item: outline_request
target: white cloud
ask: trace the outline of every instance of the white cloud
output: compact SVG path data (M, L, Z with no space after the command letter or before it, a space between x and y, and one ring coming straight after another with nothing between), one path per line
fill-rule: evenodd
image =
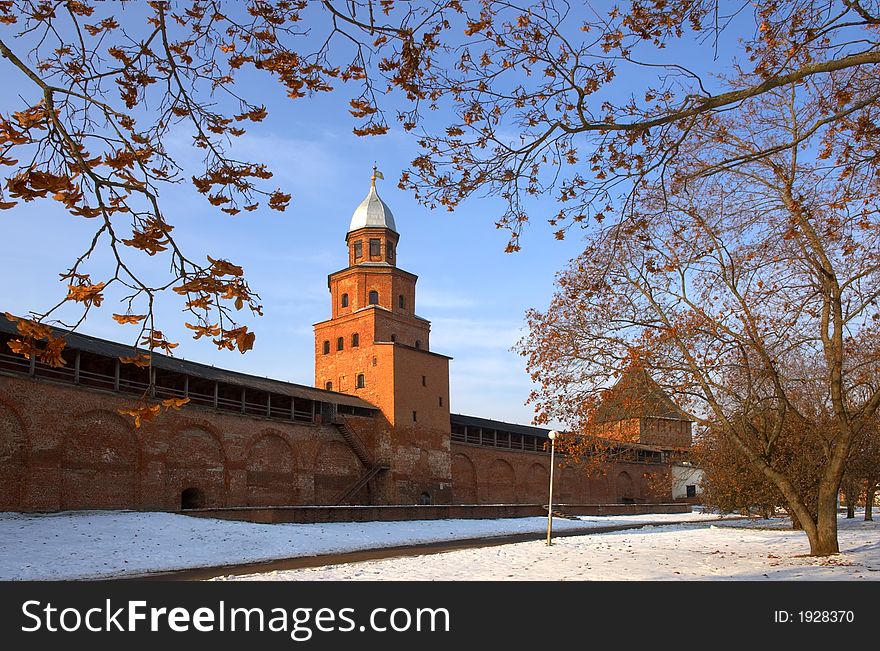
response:
M266 163L276 176L272 178L288 183L305 191L318 189L329 186L338 179L343 162L332 153L333 149L328 143L321 140L312 140L280 136L276 134L266 135L249 133L236 140L234 149L235 155L250 160Z
M432 320L432 348L440 353L446 351L454 356L456 350L491 349L508 351L521 337L522 324L517 321L502 320L440 317Z
M327 133L318 133L315 139L296 138L275 133L265 134L251 132L234 139L226 151L232 158L266 164L275 176L266 183L292 188L299 194L317 196L325 193L327 189L339 181L340 171L345 169L343 160L334 154L335 148L327 140ZM170 156L184 168L181 177L187 180L192 171L203 167L202 151L193 147L191 135L181 126L170 134L165 140Z
M425 309L429 310L440 309L467 309L476 307L479 303L474 297L466 295L460 292L453 292L428 288L422 288L419 292L417 300L417 307L421 310Z

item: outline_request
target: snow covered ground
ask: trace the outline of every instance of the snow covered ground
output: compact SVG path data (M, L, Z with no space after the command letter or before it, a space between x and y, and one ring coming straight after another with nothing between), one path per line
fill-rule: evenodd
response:
M301 580L330 579L574 579L833 579L880 578L880 528L877 523L841 520L841 555L821 560L801 556L808 551L804 534L784 530L785 521L723 521L713 514L690 514L584 517L576 521L554 519L554 531L589 529L608 525L687 521L692 523L578 537L558 538L550 549L540 541L434 554L270 573L235 578ZM0 579L62 579L107 577L167 570L242 563L394 546L546 530L545 518L315 524L259 524L203 519L165 513L95 512L36 514L0 513Z
M250 562L489 536L546 531L546 518L310 524L259 524L197 518L174 514L119 511L91 511L48 514L0 513L0 579L28 580L94 578L189 568L238 564ZM692 513L682 514L606 517L586 516L579 520L554 519L554 531L657 521L695 521L718 520L718 515Z
M787 523L777 521L707 523L703 525L674 525L557 539L551 548L541 541L453 551L432 555L405 557L329 566L220 578L226 580L674 580L835 580L880 579L880 525L858 520L841 520L840 542L842 554L822 559L807 557L808 545L804 534L780 528Z

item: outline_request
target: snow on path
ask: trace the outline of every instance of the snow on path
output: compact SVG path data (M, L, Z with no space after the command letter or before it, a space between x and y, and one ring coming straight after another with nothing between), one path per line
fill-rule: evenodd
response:
M856 520L840 520L840 543L843 553L823 559L807 557L808 545L804 533L779 528L785 521L768 522L729 522L710 524L700 527L675 525L557 539L550 548L542 541L452 551L431 555L403 557L338 565L219 578L223 580L676 580L839 580L880 579L880 524Z
M96 578L178 569L237 564L259 561L469 538L545 531L546 519L541 517L492 520L453 520L312 524L260 524L198 518L169 513L114 511L87 511L49 514L0 513L0 580L26 580ZM718 520L718 515L696 513L623 516L583 516L578 520L554 519L554 531L660 521L695 521Z

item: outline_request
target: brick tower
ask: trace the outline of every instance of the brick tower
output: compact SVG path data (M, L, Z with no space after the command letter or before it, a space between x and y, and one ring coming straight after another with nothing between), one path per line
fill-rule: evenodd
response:
M351 428L377 462L391 467L370 480L370 501L377 503L449 503L451 495L449 380L449 357L430 352L430 322L415 314L417 276L397 267L397 247L399 236L392 213L376 191L377 172L374 167L369 193L354 212L346 237L349 266L328 276L331 299L331 319L315 324L315 386L357 396L379 407L383 417L372 432L356 418L347 419Z

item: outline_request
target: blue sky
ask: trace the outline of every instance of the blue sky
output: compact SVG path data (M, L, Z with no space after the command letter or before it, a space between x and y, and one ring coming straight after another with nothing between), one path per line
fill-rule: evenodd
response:
M555 240L544 220L558 209L549 195L532 203L534 213L520 253L503 253L509 235L493 226L502 209L497 199L472 197L453 212L426 209L396 186L398 176L417 153L416 136L393 126L389 135L369 138L354 137L348 108L349 89L291 102L273 81L261 76L244 78L240 88L251 98L266 103L270 117L237 141L232 153L241 159L264 162L275 174L273 181L294 197L284 214L263 209L231 218L214 208L188 184L164 188L160 197L179 242L196 258L208 254L243 265L253 289L260 293L266 316L243 319L257 334L255 348L246 354L216 350L208 340L193 341L182 323L177 296L166 296L157 307L167 337L180 343L177 356L244 372L311 385L314 371L312 324L330 316L327 274L344 267L348 259L344 238L352 212L367 193L372 164L376 163L388 179L379 183L379 193L392 210L401 236L397 264L418 275L416 312L432 322L431 350L451 356L451 411L522 423L532 422L533 410L524 404L531 387L523 359L509 349L523 333L524 312L531 307L544 308L551 298L554 274L583 247L577 232L563 241ZM86 247L94 229L93 223L67 214L53 201L37 201L0 213L0 257L6 270L0 309L19 314L52 306L66 292L56 276ZM113 323L111 313L125 311L111 296L79 329L84 333L120 341L131 341L135 333ZM23 107L37 96L18 71L2 60L0 74L4 87L3 114ZM186 169L185 179L198 169L199 156L189 144L190 133L181 128L167 144ZM92 262L97 279L108 260L99 253ZM157 257L146 264L165 265ZM712 66L710 53L704 64Z
M393 211L400 234L398 265L419 276L416 311L432 322L432 350L451 356L451 409L455 412L524 423L532 421L532 409L524 405L531 386L522 358L509 350L520 336L525 309L547 305L555 272L581 247L576 240L559 242L540 224L528 232L522 253L506 254L507 233L493 227L501 206L493 200L471 200L453 212L427 209L396 187L396 178L416 153L415 138L398 129L383 137L359 138L350 133L353 124L341 95L335 94L291 103L280 97L267 101L271 117L236 142L235 154L267 163L279 185L294 196L285 213L263 210L231 217L217 211L188 185L164 189L161 198L179 241L193 255L206 253L243 264L252 287L261 295L265 316L243 321L258 333L254 349L246 354L216 350L208 340L193 341L177 312L179 301L167 295L158 308L167 337L181 344L174 352L181 357L244 372L312 385L314 369L312 324L327 318L331 310L326 275L347 265L345 237L351 215L369 189L372 164L377 163L387 180L378 182L379 193ZM66 292L57 275L88 245L94 223L72 217L50 201L35 201L1 213L0 259L14 272L3 285L1 309L17 314L48 308ZM129 342L135 333L114 323L110 314L125 311L109 297L99 310L93 310L79 331L110 339ZM20 82L18 72L3 65L0 72L5 88L14 87L25 97L34 97L30 88ZM198 158L182 132L173 144L179 158L194 165ZM95 279L107 268L105 255L94 258ZM165 265L158 257L148 263Z

